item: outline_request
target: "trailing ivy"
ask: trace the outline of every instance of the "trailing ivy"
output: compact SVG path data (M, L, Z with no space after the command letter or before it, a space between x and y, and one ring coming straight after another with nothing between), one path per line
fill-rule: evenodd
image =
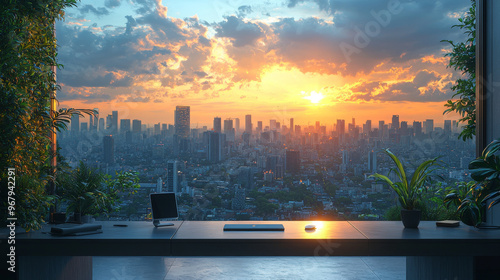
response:
M54 22L63 18L64 14L64 8L76 5L76 0L33 0L29 1L15 0L2 0L0 14L0 94L0 144L2 148L0 152L0 178L2 198L2 208L0 216L2 221L6 221L6 212L7 168L16 168L16 182L15 195L16 203L15 214L18 224L28 230L39 228L46 216L51 197L47 195L45 189L50 177L49 170L50 144L49 133L54 126L54 121L50 115L50 94L58 89L52 67L61 67L57 62L57 51L56 40L54 36Z
M475 25L476 21L476 4L475 0L471 0L471 6L467 13L463 17L458 19L460 23L451 27L453 28L457 27L463 30L467 38L464 42L455 42L448 40L441 41L446 42L452 46L452 51L444 56L450 57L450 61L448 67L461 71L462 75L451 88L455 92L452 98L457 98L456 100L450 99L444 106L448 108L443 113L457 112L460 116L459 123L464 123L465 125L459 136L463 140L472 139L475 134L476 124L476 100L475 96L476 86L475 65L476 29Z

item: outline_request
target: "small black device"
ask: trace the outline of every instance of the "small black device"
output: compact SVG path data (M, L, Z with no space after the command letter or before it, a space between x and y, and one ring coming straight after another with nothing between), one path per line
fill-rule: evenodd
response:
M284 226L281 224L225 224L223 230L226 231L284 231Z
M178 212L175 193L151 193L150 196L152 211L153 223L155 227L169 226L173 226L173 223L166 223L160 224L161 219L178 219Z

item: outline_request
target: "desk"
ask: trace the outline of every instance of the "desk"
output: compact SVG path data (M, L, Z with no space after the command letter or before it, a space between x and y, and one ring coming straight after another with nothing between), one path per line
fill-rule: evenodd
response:
M56 259L55 255L68 257L54 263L56 267L71 260L77 260L71 267L85 271L90 270L88 256L270 256L407 256L407 272L408 278L440 275L440 278L458 279L454 276L464 276L464 279L471 279L477 269L473 264L481 257L485 256L496 261L500 255L500 230L479 230L462 224L457 228L436 227L434 222L422 221L418 229L405 229L400 221L331 221L319 222L317 231L304 231L305 225L314 222L306 221L261 221L257 222L229 221L177 221L173 227L155 228L151 222L117 222L107 221L98 223L103 225L103 233L76 237L57 237L42 233L51 227L46 227L41 231L16 235L16 252L21 258L19 265L28 265ZM283 223L285 232L223 232L223 226L227 223ZM117 223L127 223L129 227L112 227ZM2 242L2 249L6 249L6 242ZM43 258L39 256L55 256L50 258Z

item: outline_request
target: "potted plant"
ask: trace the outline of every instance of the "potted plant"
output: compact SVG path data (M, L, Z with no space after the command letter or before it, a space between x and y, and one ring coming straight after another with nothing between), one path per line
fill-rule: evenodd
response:
M63 177L61 184L58 190L59 195L62 199L62 201L68 203L67 212L73 212L75 222L82 222L82 217L89 215L96 215L101 213L105 206L107 195L104 191L103 185L104 179L103 175L95 169L90 168L81 161L80 161L79 166Z
M484 228L489 227L483 224L485 220L486 211L490 209L494 205L500 202L500 157L494 154L500 150L500 140L493 140L483 151L481 156L470 162L469 167L473 181L466 183L459 184L456 189L450 192L445 198L444 202L448 207L452 206L457 207L456 210L459 214L462 222L468 225L480 228Z
M431 176L432 172L440 168L438 157L425 161L417 167L411 178L407 176L404 166L397 156L392 153L389 149L385 149L384 153L388 155L394 163L396 167L392 168L390 172L394 172L400 181L394 182L386 176L377 173L370 176L381 180L388 184L396 193L398 197L398 200L402 208L401 211L401 220L406 228L417 228L421 218L421 211L419 208L421 195L424 185Z

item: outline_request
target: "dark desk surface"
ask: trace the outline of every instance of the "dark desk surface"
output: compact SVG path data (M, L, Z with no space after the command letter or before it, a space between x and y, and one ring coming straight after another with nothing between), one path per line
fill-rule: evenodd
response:
M176 221L174 226L155 228L151 222L121 222L108 221L95 223L103 225L103 233L91 235L58 237L43 232L50 231L50 226L46 226L40 231L20 234L16 234L16 250L19 255L59 255L100 256L111 255L146 256L223 256L242 255L246 256L295 255L321 256L326 255L353 256L419 256L460 255L477 256L500 255L500 230L479 230L462 224L456 228L436 227L435 222L422 221L418 229L405 229L400 221L326 221L322 222L302 221L260 221L256 222L232 221ZM286 229L282 232L225 232L222 227L228 223L282 223ZM307 231L303 228L308 224L317 224L316 231ZM113 224L128 224L128 227L114 227ZM4 233L1 242L2 246L6 246Z

